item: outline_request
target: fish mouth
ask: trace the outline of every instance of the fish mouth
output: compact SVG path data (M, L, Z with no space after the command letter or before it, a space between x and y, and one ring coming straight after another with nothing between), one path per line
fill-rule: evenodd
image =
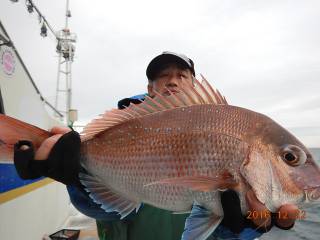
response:
M320 202L320 189L319 187L317 188L312 188L304 190L306 200L309 202Z

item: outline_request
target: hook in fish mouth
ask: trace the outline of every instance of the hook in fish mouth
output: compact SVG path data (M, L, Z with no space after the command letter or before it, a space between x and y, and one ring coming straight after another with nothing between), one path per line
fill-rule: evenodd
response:
M305 196L306 200L311 202L318 201L320 202L320 189L319 187L317 188L306 189L304 192L305 192Z

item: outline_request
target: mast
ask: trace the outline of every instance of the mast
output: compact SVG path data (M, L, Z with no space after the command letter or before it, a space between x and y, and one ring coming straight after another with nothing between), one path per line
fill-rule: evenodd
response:
M47 20L34 3L33 0L25 0L27 9L30 14L36 11L38 15L40 25L42 24L40 34L43 38L47 36L48 28L55 38L57 42L56 50L58 54L58 69L56 89L55 103L55 107L53 107L48 103L55 113L55 117L60 118L60 120L65 122L68 126L72 126L73 122L77 120L77 110L71 109L72 101L72 64L74 57L76 37L76 33L71 33L68 24L68 19L72 16L69 7L69 0L66 0L65 27L61 30L56 33ZM15 3L20 0L10 0Z
M71 12L69 8L69 0L66 1L65 27L61 30L57 32L57 45L56 50L58 54L58 68L56 89L55 108L64 114L65 118L63 119L68 126L72 126L77 117L77 110L71 109L72 103L72 65L74 57L76 37L76 34L72 33L71 32L68 25L69 18L71 17Z

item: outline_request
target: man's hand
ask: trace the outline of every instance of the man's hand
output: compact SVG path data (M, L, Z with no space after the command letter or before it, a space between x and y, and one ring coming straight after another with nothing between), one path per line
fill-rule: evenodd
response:
M229 190L222 193L221 197L221 201L224 212L224 218L221 224L232 232L236 234L240 234L245 228L249 228L254 229L260 232L267 232L275 225L282 229L289 229L294 226L295 218L299 210L295 205L289 204L284 205L280 207L277 214L272 214L256 197L253 191L249 190L246 195L247 204L250 212L264 213L255 218L251 217L249 220L249 216L245 217L242 214L240 206L240 201L237 193L231 190ZM283 218L279 219L278 216L288 216L288 218L284 219Z
M55 127L51 129L52 136L46 139L35 153L32 142L23 140L15 144L14 151L14 161L17 171L21 178L26 179L34 179L43 176L49 177L67 185L78 185L79 184L78 174L80 169L80 165L79 161L80 157L80 145L81 141L78 133L67 128L63 127Z
M48 159L49 154L51 151L51 150L57 141L61 138L63 134L70 132L71 130L70 128L57 126L58 127L53 127L50 132L51 133L54 135L48 138L44 141L36 152L35 155L34 160L44 160Z
M258 213L264 213L260 215L264 217L251 218L252 222L258 227L262 227L267 229L271 227L272 222L272 218L271 220L272 215L265 205L262 204L256 197L256 196L252 190L249 190L246 195L246 198L250 213L255 211ZM274 220L274 224L280 228L283 229L288 229L292 227L294 225L296 217L297 216L299 215L299 211L298 207L292 204L285 204L280 207L278 211L274 216L276 216ZM281 216L286 216L286 218L281 218Z

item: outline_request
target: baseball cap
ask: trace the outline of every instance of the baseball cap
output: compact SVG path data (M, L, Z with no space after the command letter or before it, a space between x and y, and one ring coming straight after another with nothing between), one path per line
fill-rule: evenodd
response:
M152 59L147 68L146 71L147 78L150 80L154 80L155 76L164 64L173 63L181 64L190 70L193 76L195 76L194 64L192 60L186 56L185 55L167 51L164 51L163 53L159 55Z

